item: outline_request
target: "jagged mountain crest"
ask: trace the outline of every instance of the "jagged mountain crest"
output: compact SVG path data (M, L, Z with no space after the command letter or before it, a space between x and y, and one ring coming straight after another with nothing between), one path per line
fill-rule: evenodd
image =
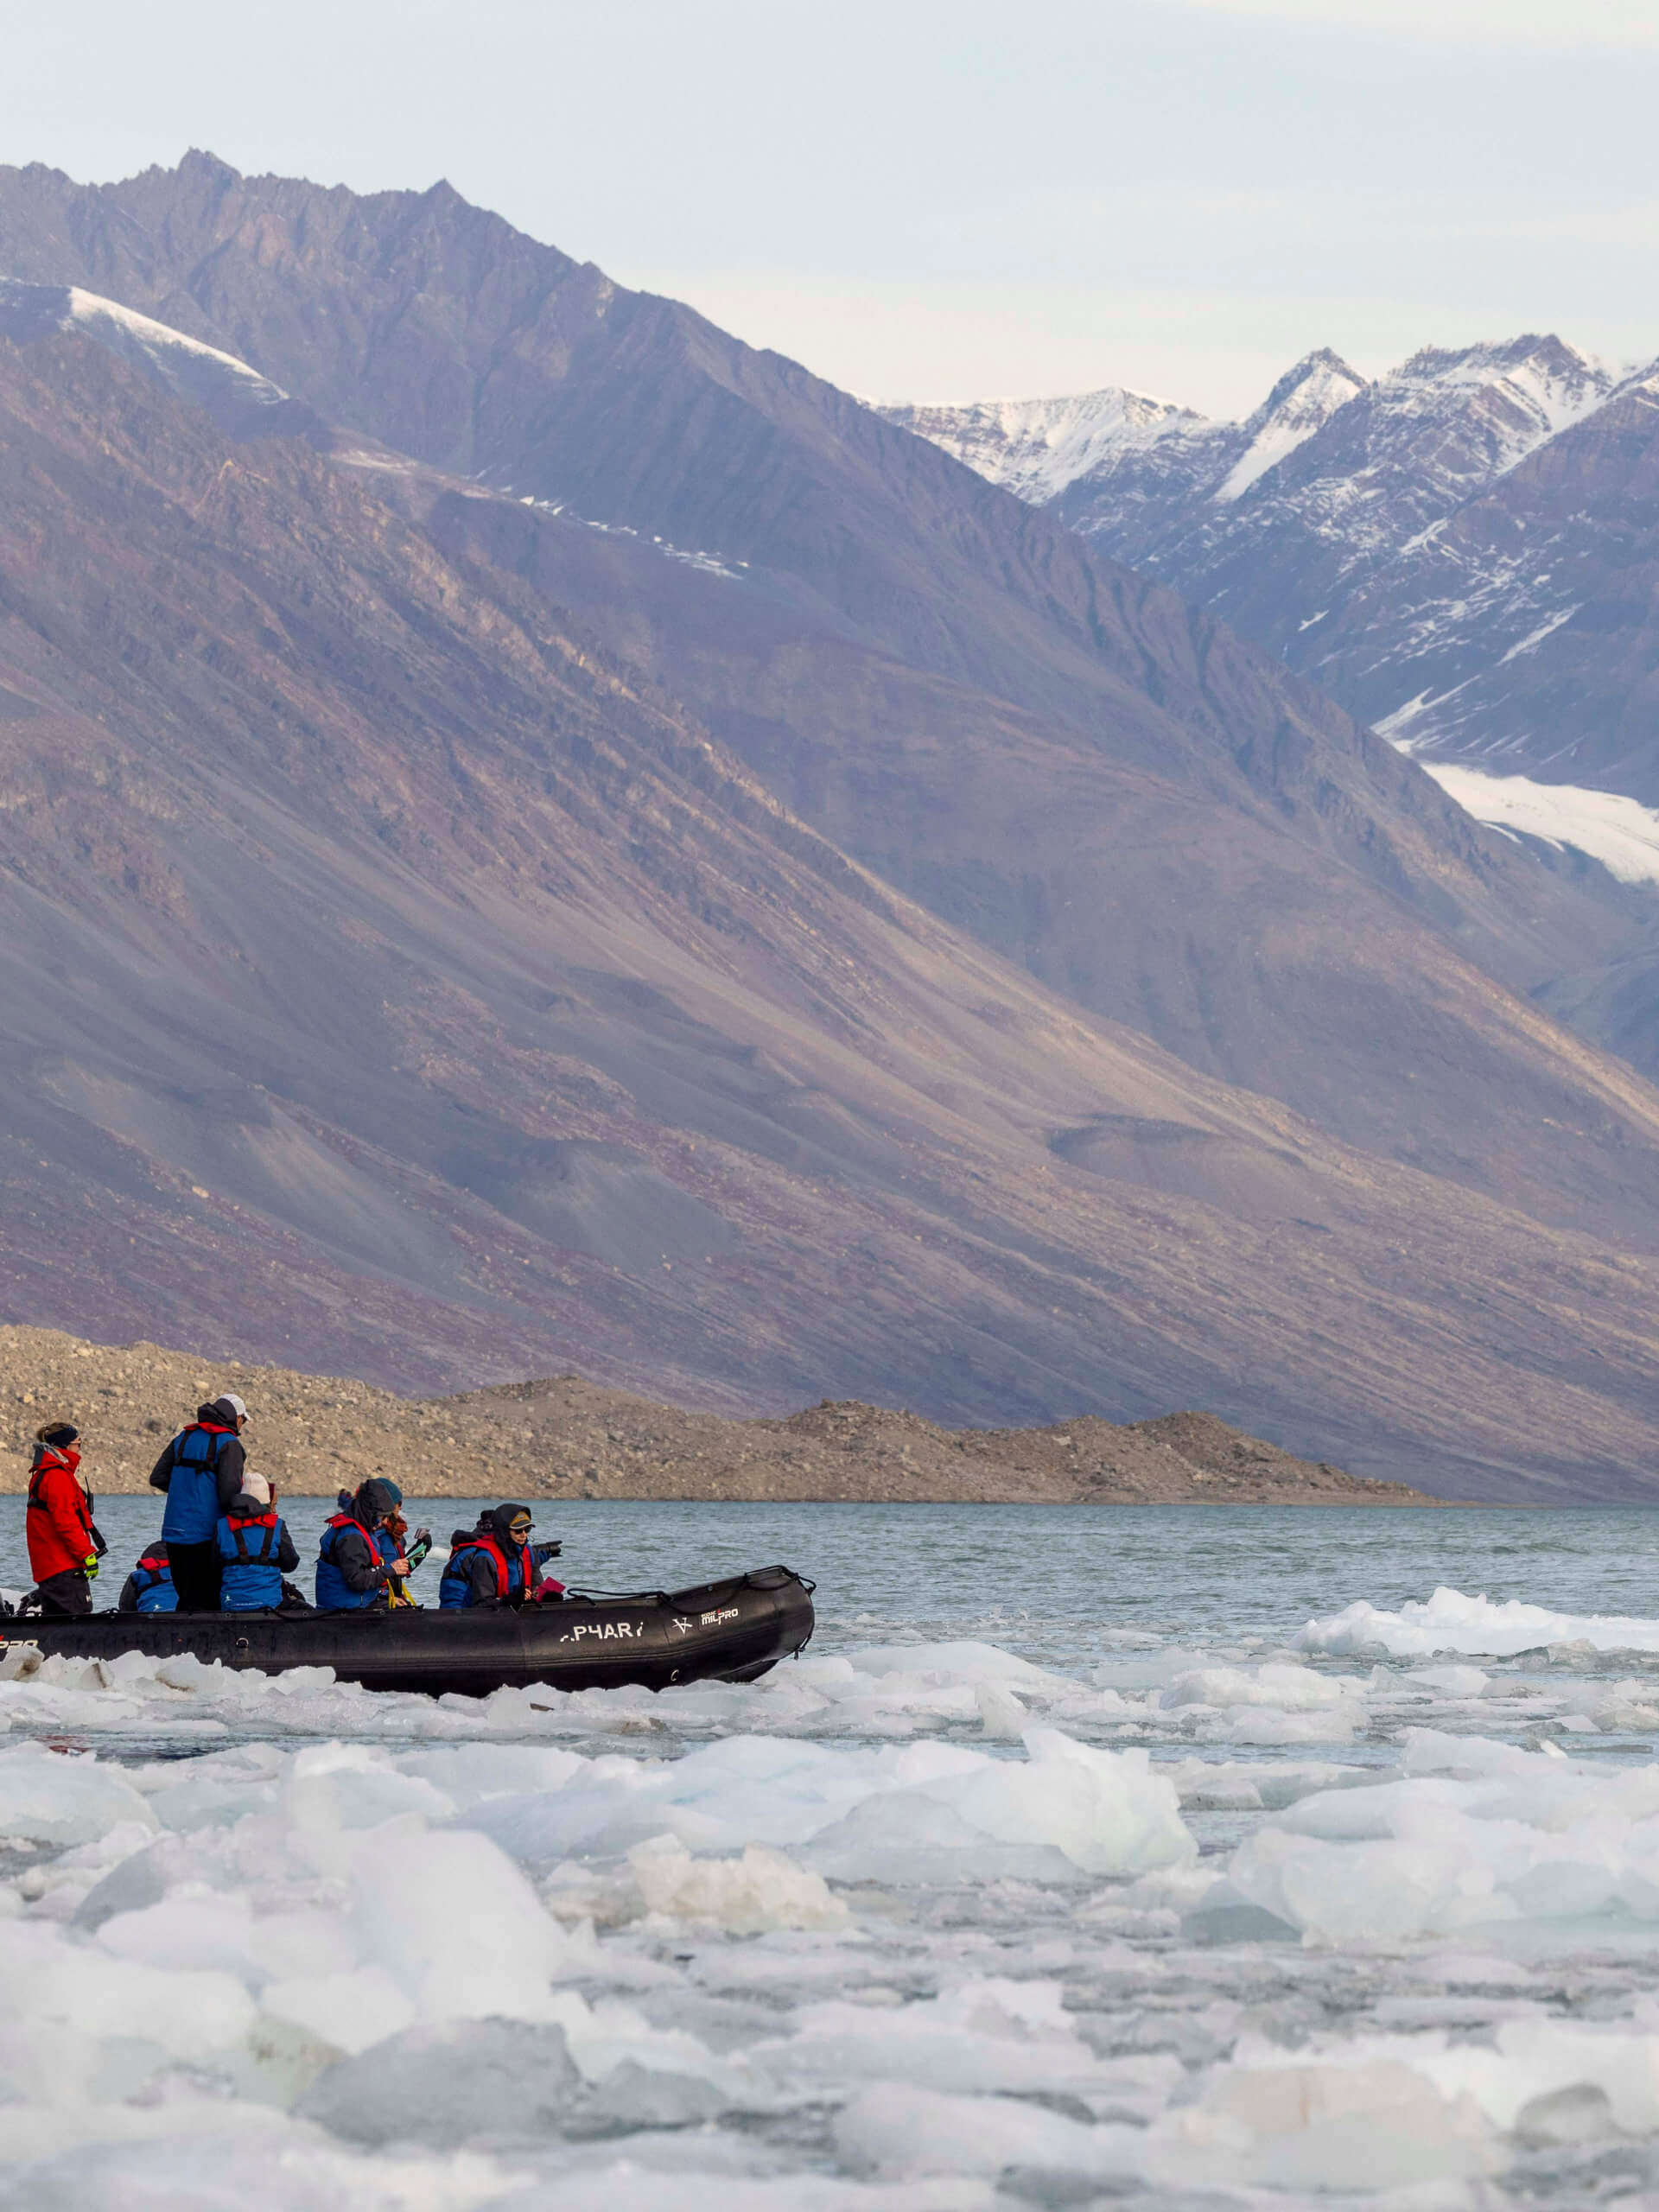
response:
M1655 364L1617 372L1549 331L1459 347L1424 346L1376 382L1357 387L1267 469L1253 467L1215 427L1108 451L1050 502L1052 511L1115 554L1217 611L1445 776L1461 798L1501 823L1528 821L1554 849L1586 849L1630 880L1655 880L1651 850L1659 817L1631 828L1619 807L1659 807L1659 745L1655 742L1656 591ZM1611 987L1606 1014L1592 1016L1601 987L1586 981L1556 999L1645 1066L1659 1065L1659 1032L1648 1002L1646 967ZM1322 359L1338 377L1345 365L1315 354L1281 381L1251 426L1270 436L1265 419ZM1504 787L1482 782L1493 777L1537 780Z
M1304 357L1275 384L1265 402L1242 425L1240 438L1242 449L1211 495L1218 501L1228 502L1239 499L1324 427L1338 411L1368 389L1368 382L1330 348L1321 348Z
M1191 409L1129 388L1109 386L1091 392L1053 399L995 399L960 407L943 403L880 407L887 420L929 440L989 479L1034 504L1045 504L1123 445L1147 443L1171 430L1203 428L1205 418Z

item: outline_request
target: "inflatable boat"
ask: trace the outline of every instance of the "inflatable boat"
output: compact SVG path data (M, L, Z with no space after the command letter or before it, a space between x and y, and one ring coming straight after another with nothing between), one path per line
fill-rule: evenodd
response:
M812 1584L781 1565L685 1591L615 1596L571 1592L563 1600L525 1606L378 1611L213 1614L105 1612L73 1619L15 1615L0 1619L0 1649L34 1645L44 1656L111 1659L132 1650L162 1659L184 1654L236 1669L275 1673L298 1667L327 1666L339 1679L377 1690L483 1696L502 1688L549 1687L566 1691L639 1684L655 1690L701 1680L751 1681L804 1648L813 1632Z

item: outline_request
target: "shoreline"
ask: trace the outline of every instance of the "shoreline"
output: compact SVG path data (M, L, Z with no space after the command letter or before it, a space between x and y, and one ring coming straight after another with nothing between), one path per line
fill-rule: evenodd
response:
M413 1401L361 1382L232 1361L213 1362L145 1344L100 1347L58 1332L0 1325L0 1494L26 1489L29 1440L45 1418L71 1419L83 1433L83 1473L96 1496L143 1494L156 1455L199 1402L232 1388L249 1403L248 1462L288 1496L325 1497L380 1474L422 1500L495 1496L650 1502L1322 1505L1442 1508L1451 1502L1401 1484L1350 1474L1330 1461L1309 1461L1198 1410L1120 1424L1091 1414L1030 1428L948 1429L912 1412L830 1400L786 1415L743 1418L680 1409L569 1374Z

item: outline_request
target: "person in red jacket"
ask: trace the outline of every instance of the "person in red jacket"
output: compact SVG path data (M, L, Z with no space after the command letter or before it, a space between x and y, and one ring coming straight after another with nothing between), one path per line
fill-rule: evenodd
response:
M87 1614L92 1610L89 1580L97 1575L101 1543L92 1522L92 1499L79 1477L79 1431L71 1424L60 1421L46 1423L38 1430L31 1462L26 1520L29 1567L37 1586L34 1594L47 1614L72 1617Z

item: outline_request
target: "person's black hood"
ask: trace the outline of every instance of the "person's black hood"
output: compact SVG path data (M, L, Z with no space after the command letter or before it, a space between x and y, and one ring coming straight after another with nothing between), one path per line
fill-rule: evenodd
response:
M392 1513L401 1503L401 1491L387 1479L372 1477L360 1484L354 1495L353 1510L359 1517L367 1522Z
M512 1543L510 1533L512 1522L530 1510L520 1503L505 1502L496 1506L485 1518L486 1523L503 1544Z

